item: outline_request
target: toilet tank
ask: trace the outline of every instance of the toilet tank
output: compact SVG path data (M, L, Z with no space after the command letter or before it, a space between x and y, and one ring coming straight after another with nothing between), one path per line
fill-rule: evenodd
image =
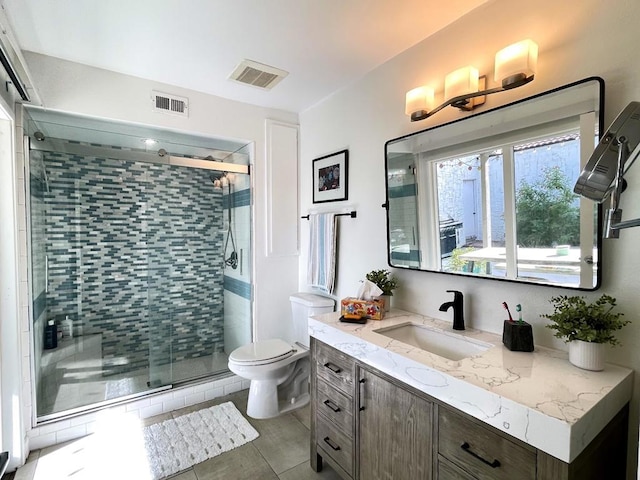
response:
M308 317L311 316L333 312L335 307L335 300L331 298L315 294L302 292L293 294L290 297L292 312L293 324L294 342L298 342L307 347L309 346Z

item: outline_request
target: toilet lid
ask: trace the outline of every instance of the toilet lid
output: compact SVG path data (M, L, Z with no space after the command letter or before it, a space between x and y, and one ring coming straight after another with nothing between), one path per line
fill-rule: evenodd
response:
M271 339L252 343L245 345L234 350L229 357L231 361L244 364L263 364L275 362L287 358L292 355L295 351L291 345L279 339Z

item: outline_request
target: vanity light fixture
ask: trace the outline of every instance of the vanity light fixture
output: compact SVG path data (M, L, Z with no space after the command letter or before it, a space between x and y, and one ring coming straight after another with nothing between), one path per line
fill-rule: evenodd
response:
M500 87L486 89L486 76L479 76L478 70L471 66L464 67L448 74L445 79L445 96L448 100L434 108L434 92L433 88L426 86L419 87L410 91L406 94L405 113L411 117L411 121L418 121L426 119L444 108L450 106L469 111L484 103L484 96L516 88L531 82L534 78L537 64L538 46L533 40L528 39L508 46L495 54L494 80L500 83Z

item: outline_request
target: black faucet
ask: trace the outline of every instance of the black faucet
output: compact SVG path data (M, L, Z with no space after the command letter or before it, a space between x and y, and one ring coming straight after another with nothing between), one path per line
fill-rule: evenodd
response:
M454 293L454 300L450 302L446 302L442 304L439 308L440 311L445 312L452 306L454 310L453 329L456 330L465 330L464 319L464 315L463 296L462 292L453 290L446 290L450 293Z

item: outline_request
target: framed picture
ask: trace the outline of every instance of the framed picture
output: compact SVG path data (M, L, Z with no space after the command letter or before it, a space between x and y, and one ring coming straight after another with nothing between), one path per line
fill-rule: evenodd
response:
M342 151L321 157L313 160L313 203L319 203L346 200L348 199L348 150L342 150Z

